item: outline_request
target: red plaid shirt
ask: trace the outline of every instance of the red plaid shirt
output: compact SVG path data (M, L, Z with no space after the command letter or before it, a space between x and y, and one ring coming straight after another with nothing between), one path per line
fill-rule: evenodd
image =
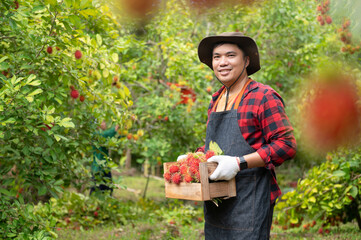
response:
M293 133L293 129L285 112L282 98L277 92L270 87L252 80L244 91L243 99L238 107L238 123L243 136L247 142L261 157L265 163L265 167L270 170L272 175L271 192L270 200L272 204L281 195L281 191L277 183L275 171L275 167L281 165L285 160L292 159L296 153L296 142ZM208 109L208 119L212 111L212 107L224 88L224 86L214 94ZM205 146L197 149L197 151L204 151Z

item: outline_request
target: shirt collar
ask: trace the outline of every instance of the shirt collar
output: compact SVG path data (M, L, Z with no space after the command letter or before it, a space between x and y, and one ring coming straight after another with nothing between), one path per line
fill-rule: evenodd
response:
M251 91L257 88L258 88L258 82L255 81L250 78L248 78L252 80L251 81L245 90L244 95L246 95ZM212 100L215 101L219 96L225 87L226 86L222 86L217 92L212 95Z

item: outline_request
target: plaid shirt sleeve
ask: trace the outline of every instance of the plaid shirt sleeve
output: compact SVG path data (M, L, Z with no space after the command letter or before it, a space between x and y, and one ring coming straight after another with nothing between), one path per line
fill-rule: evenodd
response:
M293 133L293 129L285 112L283 103L281 97L272 89L267 89L261 99L257 114L259 123L263 134L263 143L260 148L256 148L258 153L264 161L267 169L273 169L277 166L281 165L285 160L292 159L296 153L296 142Z

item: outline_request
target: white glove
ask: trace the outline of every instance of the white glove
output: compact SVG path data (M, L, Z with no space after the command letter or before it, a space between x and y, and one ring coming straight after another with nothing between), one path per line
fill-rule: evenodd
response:
M217 155L208 159L207 162L217 162L218 164L217 168L216 169L209 178L209 179L214 180L229 180L236 176L236 175L240 170L239 164L237 158L238 157L233 157L225 155Z
M179 157L178 155L177 162L183 159L187 158L187 155L180 155Z

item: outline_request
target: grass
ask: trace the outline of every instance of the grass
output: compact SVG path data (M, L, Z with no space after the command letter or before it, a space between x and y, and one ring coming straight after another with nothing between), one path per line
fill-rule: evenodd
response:
M140 198L144 196L144 193L147 181L147 177L140 175L135 176L131 176L123 177L122 184L126 186L126 189L119 189L114 191L114 197L124 200L135 200ZM155 201L164 201L165 199L164 184L163 179L159 178L151 177L150 176L147 189L145 195L146 197Z
M204 227L202 208L202 203L169 199L165 199L164 186L164 181L160 178L156 178L150 177L146 197L154 202L154 209L146 209L150 206L140 206L146 213L140 211L138 220L129 221L126 225L111 226L113 225L97 227L87 230L83 230L63 229L57 232L60 240L79 239L89 240L102 239L146 240L151 239L185 239L200 240L204 239L203 227ZM330 228L331 233L322 235L316 232L320 226L316 226L308 231L304 231L302 227L284 230L280 226L274 225L271 234L271 239L282 240L304 239L321 240L337 240L339 239L356 240L360 239L361 234L356 223L354 222ZM118 189L114 191L114 196L122 201L134 200L134 206L139 207L142 203L141 199L143 196L147 180L145 176L140 175L136 176L124 176L122 184L127 186L127 189ZM190 220L185 218L189 216L184 212L188 211L187 205L191 206L191 209L195 209L197 218ZM154 212L161 211L162 219Z

